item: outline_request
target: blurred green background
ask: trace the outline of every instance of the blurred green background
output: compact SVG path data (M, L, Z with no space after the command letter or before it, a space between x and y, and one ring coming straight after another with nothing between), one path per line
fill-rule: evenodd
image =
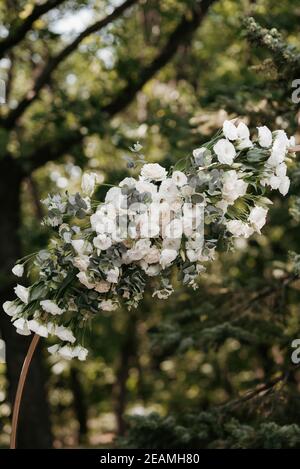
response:
M130 146L139 140L148 160L170 165L209 138L222 124L225 118L242 117L254 132L257 124L284 129L298 140L299 103L292 101L293 80L300 79L300 5L298 0L201 0L128 0L123 3L115 0L47 0L43 2L20 0L3 0L0 4L0 78L6 82L6 103L0 105L0 301L10 299L15 281L10 271L16 259L44 247L51 234L40 224L45 212L40 202L50 192L78 190L83 169L96 171L104 183L114 184L130 172L125 165ZM274 197L268 225L261 236L236 242L236 252L222 253L201 278L196 292L179 286L174 275L175 294L167 301L152 299L150 290L136 311L98 312L87 340L90 353L87 362L68 362L50 357L43 342L33 362L23 402L18 442L19 447L53 447L232 448L300 448L300 372L291 361L292 341L300 337L299 295L300 245L299 229L300 211L300 169L296 162L290 169L292 186L289 198ZM28 339L17 335L2 310L0 316L0 447L9 445L11 405L21 365L28 346ZM99 192L100 199L106 190L104 185Z

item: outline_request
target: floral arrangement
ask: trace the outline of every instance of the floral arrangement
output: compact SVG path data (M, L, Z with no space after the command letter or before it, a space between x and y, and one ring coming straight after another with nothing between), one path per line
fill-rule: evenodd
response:
M18 333L28 335L33 332L43 337L54 335L59 342L48 348L49 352L68 359L75 357L85 361L88 352L84 345L84 336L87 324L102 311L114 311L121 303L128 308L136 307L143 296L149 277L154 279L153 295L165 300L172 292L171 276L174 266L182 283L197 288L197 278L205 269L205 264L214 259L216 250L233 245L234 237L247 238L264 227L270 202L266 195L269 189L279 190L282 195L286 195L290 185L286 163L289 159L289 150L295 143L293 138L289 139L283 130L272 132L265 126L258 128L258 136L251 141L248 127L242 121L237 125L231 121L225 121L222 129L208 142L180 161L169 171L157 163L143 165L137 178L127 177L116 186L109 189L103 202L91 198L97 186L97 177L94 173L82 175L82 193L49 195L43 202L48 210L44 223L54 229L48 248L19 261L12 271L17 277L23 276L24 270L38 272L38 280L28 288L18 284L15 289L17 300L4 302L4 312L10 315ZM145 157L140 154L141 146L137 143L132 149L141 162Z

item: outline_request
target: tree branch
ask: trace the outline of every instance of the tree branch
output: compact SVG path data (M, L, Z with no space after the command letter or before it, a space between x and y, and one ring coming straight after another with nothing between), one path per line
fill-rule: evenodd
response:
M192 35L200 25L206 14L209 8L216 0L197 0L192 10L190 15L184 15L176 28L170 36L167 42L161 51L154 59L151 64L142 68L137 79L129 82L117 96L107 105L100 109L100 114L102 111L104 119L110 118L125 109L132 101L139 90L162 68L170 61L177 51L180 45L191 39ZM32 167L35 168L42 166L45 162L59 158L64 152L74 145L82 141L85 135L76 130L61 138L51 143L45 144L38 148L30 158ZM90 121L94 123L95 113L91 113Z
M116 19L125 11L139 0L127 0L115 9L112 13L88 27L82 32L67 46L56 55L50 58L49 60L38 75L32 88L19 103L16 108L12 110L5 120L1 124L7 129L11 129L19 118L20 118L30 104L37 99L42 88L50 82L53 73L57 68L61 62L65 60L71 53L75 51L80 43L88 36L95 32L99 31Z
M35 5L31 13L16 29L12 29L9 35L4 39L0 43L0 57L15 45L19 43L25 36L26 34L31 28L34 22L44 14L53 9L65 0L49 0L44 3L40 5Z

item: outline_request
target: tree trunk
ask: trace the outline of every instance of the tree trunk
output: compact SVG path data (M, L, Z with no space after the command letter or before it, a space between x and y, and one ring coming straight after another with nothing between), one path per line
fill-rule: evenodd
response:
M124 435L126 428L126 424L124 418L124 414L126 409L127 399L127 381L129 376L130 366L133 358L137 352L137 331L136 333L137 318L133 315L129 315L127 324L124 333L125 337L120 352L120 360L116 376L115 393L115 414L117 425L117 434L120 436Z
M16 283L10 272L15 260L20 257L21 249L19 236L20 220L20 191L22 179L22 173L14 160L5 157L0 164L0 205L2 211L0 237L0 329L2 337L6 345L6 371L9 388L8 393L10 402L13 403L21 368L30 342L30 338L16 334L15 328L11 325L10 318L3 312L2 307L3 302L14 298L13 287ZM17 442L17 448L48 448L52 446L49 413L44 385L45 381L42 364L40 346L36 352L31 365L21 405Z
M78 443L81 444L86 443L87 439L88 428L87 424L88 416L87 408L85 400L84 391L82 387L78 370L75 366L72 366L70 372L71 389L73 394L74 401L73 402L74 409L78 422L79 426L78 437Z

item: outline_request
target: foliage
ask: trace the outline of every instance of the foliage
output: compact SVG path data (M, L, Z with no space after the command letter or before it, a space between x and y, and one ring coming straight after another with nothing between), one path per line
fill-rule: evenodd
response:
M299 103L292 102L293 80L299 78L299 9L296 0L215 1L191 35L179 34L182 41L172 40L174 54L169 54L168 41L185 15L189 20L195 2L173 0L140 2L97 33L89 36L52 71L47 82L35 96L31 92L37 73L77 35L54 27L61 17L88 9L96 19L102 17L109 1L62 1L55 11L39 18L25 37L4 56L6 61L0 63L2 75L8 85L8 106L1 106L0 151L3 222L5 242L1 239L1 285L12 284L11 268L16 259L45 247L49 234L47 227L40 228L39 221L46 214L38 201L59 188L74 193L80 189L81 170L95 171L104 182L114 185L127 176L128 147L139 139L148 158L168 167L210 138L226 119L240 116L254 134L255 127L267 123L271 129L282 128L298 139ZM147 290L137 314L120 309L97 318L85 345L93 352L84 364L67 362L44 356L48 372L47 381L56 447L78 444L79 440L94 446L110 446L115 435L127 432L122 444L134 447L173 447L175 441L178 446L213 447L280 448L299 447L299 370L291 361L291 341L299 337L299 168L296 164L289 174L292 183L288 200L273 194L268 223L261 236L235 243L235 251L218 255L201 279L196 292L181 287L174 276L174 293L166 303L152 298ZM4 27L20 22L30 1L21 0L8 14L5 1L0 6ZM6 445L9 432L9 393L0 391L2 443ZM24 112L9 128L7 118L27 95ZM145 73L163 50L167 59L146 77ZM7 168L6 153L22 170L22 177L13 178L16 166ZM21 223L8 227L21 205ZM19 194L21 202L11 208L9 194ZM267 390L246 401L246 395L268 385ZM23 251L11 247L16 232ZM107 188L103 185L96 196L103 199ZM4 371L1 367L1 385L4 381ZM83 422L88 421L88 435ZM235 403L244 397L242 405Z

